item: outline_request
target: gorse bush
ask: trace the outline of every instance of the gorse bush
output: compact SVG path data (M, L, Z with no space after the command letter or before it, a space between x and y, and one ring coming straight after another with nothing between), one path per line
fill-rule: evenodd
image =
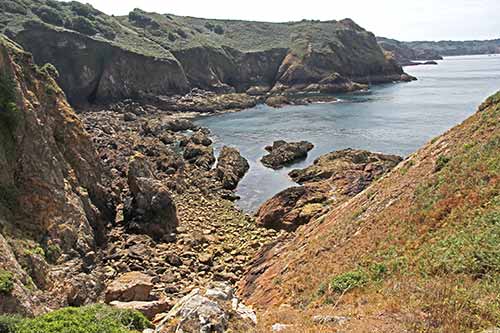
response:
M91 36L96 34L98 31L96 27L93 22L85 17L81 16L77 16L68 21L66 27L70 29L72 29L81 33L87 35Z
M13 275L12 273L4 270L0 270L0 294L10 294L14 288L14 284Z
M437 158L435 168L435 172L437 172L441 170L447 165L450 160L451 159L443 155L441 155Z
M355 271L350 271L336 276L331 280L330 285L331 290L341 293L359 287L364 286L368 282L368 278L365 272L360 270Z
M152 326L150 322L140 313L136 311L115 309L104 305L93 305L79 308L71 307L65 308L31 319L22 319L18 317L6 316L0 316L0 332L13 333L128 333L141 331Z

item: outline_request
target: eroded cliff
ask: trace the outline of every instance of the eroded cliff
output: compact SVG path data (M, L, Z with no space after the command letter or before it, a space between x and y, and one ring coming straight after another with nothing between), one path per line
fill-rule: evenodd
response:
M32 52L38 64L53 63L61 75L58 81L72 103L105 102L127 98L146 98L152 96L182 94L194 87L217 92L281 93L286 92L316 92L335 93L365 88L364 84L398 81L411 79L392 58L384 54L376 42L375 36L348 19L340 21L307 21L284 23L273 23L202 19L149 13L136 9L125 17L110 17L90 6L74 2L67 3L50 0L7 0L2 3L3 10L0 16L0 30Z

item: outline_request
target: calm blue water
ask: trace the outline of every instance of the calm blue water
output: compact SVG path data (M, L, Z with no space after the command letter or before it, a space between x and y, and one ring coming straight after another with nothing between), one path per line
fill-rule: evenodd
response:
M370 92L339 96L344 102L329 104L319 104L304 106L291 106L278 109L273 109L263 105L241 112L208 117L197 120L197 124L211 129L218 149L224 144L238 148L243 156L249 160L251 168L238 187L238 194L242 197L237 205L249 212L255 211L261 203L280 191L295 184L286 175L291 169L306 167L317 157L328 152L350 147L405 156L415 151L429 140L464 120L474 112L479 104L488 96L500 89L500 56L468 56L466 57L451 57L439 62L439 66L421 66L405 68L406 72L417 77L417 82L393 84L372 87ZM290 141L307 140L315 144L315 148L309 154L308 159L293 166L276 171L263 167L259 161L265 153L264 147L279 139Z

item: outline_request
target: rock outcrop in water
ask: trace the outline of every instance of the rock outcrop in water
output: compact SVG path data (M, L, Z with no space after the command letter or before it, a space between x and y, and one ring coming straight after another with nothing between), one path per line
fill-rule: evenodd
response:
M279 169L285 166L307 157L308 152L314 148L314 146L312 143L305 141L297 142L293 142L289 143L283 140L279 140L274 142L272 146L269 146L265 148L269 153L261 159L262 164L270 168L275 169Z
M154 98L158 95L184 94L194 87L222 94L238 92L253 95L302 91L339 92L357 90L365 84L409 80L393 59L383 54L374 36L350 20L318 22L312 21L273 23L202 19L149 13L137 9L123 17L110 17L88 5L47 0L5 0L0 15L0 32L4 32L33 54L38 64L52 63L60 73L58 81L72 103L103 102L128 98L143 99Z
M397 165L402 159L398 156L373 153L360 150L346 149L321 156L311 166L301 170L293 170L289 174L294 181L303 185L287 189L277 194L262 205L257 213L257 223L267 228L280 229L292 231L311 220L320 216L354 196L369 186L372 182L385 174Z

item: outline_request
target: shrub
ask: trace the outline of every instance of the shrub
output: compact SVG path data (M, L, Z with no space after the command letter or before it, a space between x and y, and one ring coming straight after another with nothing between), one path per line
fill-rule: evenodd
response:
M58 26L62 26L64 23L64 18L59 11L51 7L47 6L42 6L40 7L32 9L34 13L44 22Z
M93 22L86 18L81 16L79 16L72 19L67 27L74 30L79 32L90 36L94 35L98 32Z
M173 42L178 38L174 35L176 34L170 33L168 35L168 39Z
M45 252L43 248L39 246L37 246L35 247L30 249L26 249L25 252L26 255L39 255L43 257L45 257Z
M98 15L100 13L99 12L89 5L74 1L70 3L70 7L72 11L76 14L87 18L92 19L94 15Z
M61 256L62 252L61 248L56 244L52 244L48 245L45 251L45 256L48 262L51 263L56 263L59 257Z
M205 28L207 28L209 30L213 31L215 26L211 23L210 22L206 22L205 24Z
M59 77L59 73L55 66L50 63L47 63L41 67L41 70L54 79L56 79Z
M368 281L366 274L363 272L358 270L356 271L352 271L341 274L334 277L330 282L330 286L333 291L341 293L365 285Z
M224 34L224 30L222 26L219 25L215 26L215 27L213 31L217 34L221 35Z
M13 275L12 273L4 270L0 270L0 294L5 294L7 295L11 293L14 288L14 284Z
M61 3L59 1L55 0L46 0L46 2L47 6L51 7L55 9L61 9Z
M21 323L23 319L19 316L15 315L0 315L0 332L3 333L16 333L16 327Z
M372 264L370 267L370 276L372 280L377 281L381 281L388 273L388 268L385 264L381 263L376 263L378 264Z
M22 5L12 1L6 0L0 2L0 7L3 11L15 14L27 15L27 9L23 6Z
M447 165L450 160L451 159L443 155L441 155L437 158L435 168L435 172L439 172L441 170Z
M92 305L78 308L72 307L64 308L33 319L26 319L16 324L16 333L86 333L90 332L123 333L129 333L134 330L141 331L152 326L150 322L140 313L136 311L115 309L104 305Z
M9 75L0 73L0 133L4 135L9 135L11 140L13 138L13 134L20 120L20 114L17 109L15 101L16 97L15 89L15 85L14 81ZM2 137L0 134L0 140Z
M134 25L144 28L149 26L150 27L154 29L158 29L160 26L154 19L148 16L142 11L138 9L134 9L134 11L130 12L128 16L130 22L134 23Z

